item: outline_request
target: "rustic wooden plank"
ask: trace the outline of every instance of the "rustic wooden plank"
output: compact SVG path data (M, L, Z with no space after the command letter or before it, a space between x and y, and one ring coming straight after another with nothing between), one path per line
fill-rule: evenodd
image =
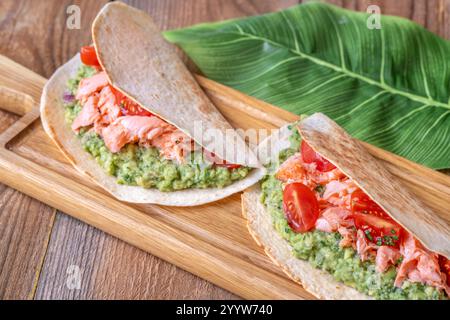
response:
M216 21L234 18L266 13L283 9L298 3L298 0L188 0L184 1L176 0L166 0L162 1L156 0L125 0L124 2L149 13L153 18L158 26L163 30L179 28L198 23Z
M38 299L236 299L236 296L207 282L160 259L150 255L98 230L79 221L64 215L58 215L55 225L55 231L52 236L36 297ZM79 290L68 287L67 282L73 274L65 272L71 266L79 266L81 276L81 286Z
M450 2L446 0L400 0L396 1L388 0L328 0L330 3L353 10L360 11L366 11L369 5L376 5L380 7L382 14L394 15L406 18L415 21L431 31L446 39L450 39L450 26L448 22L450 11Z
M39 202L3 185L0 185L0 299L25 299L33 297L37 280L45 253L55 214L55 210ZM28 32L32 30L31 26L37 28L40 24L36 20L30 24L22 23L23 4L16 1L1 1L0 6L0 40L0 52L21 61L28 67L38 66L34 61L34 55L28 50L30 46L24 43L28 41L22 36L25 26L29 26ZM17 120L17 116L0 112L0 133L12 123ZM31 34L35 36L34 41L38 40L46 28L39 28L35 30L42 30L40 36L37 31L31 33L28 40L32 39ZM44 6L36 2L29 2L25 4L32 13L31 7Z
M44 204L10 188L0 185L0 299L28 299L33 297L37 280L45 253L49 235L52 227L54 214L55 210Z
M184 1L176 0L166 0L162 1L154 0L125 0L124 2L149 13L162 31L166 30L180 28L198 23L218 21L222 20L266 13L283 9L293 5L298 4L299 0L206 0L188 0ZM200 72L194 64L181 50L177 50L189 69L194 72Z
M69 0L27 1L3 0L0 4L1 19L0 24L0 53L8 57L41 75L47 78L52 75L56 68L63 64L70 57L77 53L81 45L86 45L90 43L90 25L99 10L108 0L97 1L93 0ZM80 9L81 14L80 29L67 29L66 24L67 15L66 8L70 5L77 5Z
M36 277L39 272L45 252L54 214L55 210L0 183L0 185L0 299L26 299L33 296L36 281ZM2 132L17 120L18 116L6 112L0 111L0 133Z
M45 253L46 247L52 224L55 210L0 183L0 299L26 299L32 297L34 293L36 280L40 270ZM17 120L18 116L0 110L0 134Z

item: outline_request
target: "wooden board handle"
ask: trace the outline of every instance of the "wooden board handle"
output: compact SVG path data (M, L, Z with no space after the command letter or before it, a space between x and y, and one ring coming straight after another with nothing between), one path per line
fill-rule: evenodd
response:
M17 115L22 116L28 112L32 110L35 103L34 99L29 95L15 90L4 86L0 86L0 109L13 113Z

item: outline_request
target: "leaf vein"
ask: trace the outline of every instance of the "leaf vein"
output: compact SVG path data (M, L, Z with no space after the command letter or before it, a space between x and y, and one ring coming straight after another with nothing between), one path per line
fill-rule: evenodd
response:
M442 114L442 115L438 117L434 123L430 126L421 138L419 142L419 143L423 142L423 141L425 138L431 131L440 121L442 119L449 114L450 114L450 111L447 111Z
M328 62L317 58L300 51L285 47L284 45L275 41L259 36L258 36L244 32L242 33L233 33L235 34L252 38L261 41L266 42L278 47L287 49L292 52L318 65L324 66L337 72L343 73L350 77L355 78L362 81L372 85L377 86L386 91L390 92L391 94L398 95L402 96L414 101L430 106L436 106L448 109L450 109L450 105L435 100L429 97L427 98L419 95L406 92L396 89L386 84L383 84L377 81L362 75L353 72L347 69L340 67Z
M359 109L366 104L374 100L384 93L387 93L387 91L381 91L379 92L373 96L365 100L356 106L350 111L348 113L344 114L341 116L336 118L336 122L337 121L353 113L357 110Z

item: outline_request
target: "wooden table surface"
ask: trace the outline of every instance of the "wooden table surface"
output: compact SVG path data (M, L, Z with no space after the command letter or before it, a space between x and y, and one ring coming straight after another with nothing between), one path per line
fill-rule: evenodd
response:
M0 184L0 299L238 299L239 297L158 258L144 252L10 188ZM93 19L106 0L1 0L0 5L0 53L46 77L76 53L82 45L90 44L90 26ZM125 1L151 14L162 30L186 26L197 23L265 13L288 7L299 2L295 0L132 0ZM355 10L365 11L368 5L379 4L382 13L402 16L413 20L446 39L450 39L450 0L398 0L394 1L354 0L333 0L332 3ZM66 8L73 3L81 8L81 27L78 31L66 29ZM0 110L0 133L17 118ZM67 285L73 277L74 267L79 268L81 280L79 289Z

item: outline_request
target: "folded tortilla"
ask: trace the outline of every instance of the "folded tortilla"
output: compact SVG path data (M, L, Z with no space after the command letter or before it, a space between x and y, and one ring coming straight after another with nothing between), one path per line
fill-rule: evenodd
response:
M176 206L189 206L198 205L218 200L248 188L262 178L265 170L261 166L256 157L236 131L230 125L207 97L175 52L173 47L164 40L149 16L143 12L119 2L114 2L106 5L97 16L92 27L94 43L99 61L113 86L146 109L173 125L191 137L200 145L228 162L254 168L247 177L224 188L191 189L169 192L162 192L156 189L147 189L137 186L121 185L116 182L116 178L107 174L97 163L93 157L84 150L79 140L65 121L62 97L66 89L67 81L74 76L81 65L79 54L56 71L45 86L41 99L41 119L46 132L75 167L120 200L137 203L151 203ZM223 142L212 139L203 141L196 137L195 127L200 120L205 129L214 129L222 133L227 141Z
M376 159L358 142L349 135L333 121L321 113L316 113L300 122L298 127L300 134L312 148L348 176L396 221L415 236L425 247L448 258L450 254L450 226L431 209L419 200L404 186ZM273 226L272 217L260 200L262 190L256 185L243 193L242 198L243 215L247 218L247 225L251 234L259 245L263 247L267 255L290 277L295 281L303 285L305 289L321 299L370 299L372 298L336 280L327 272L315 268L308 262L294 257L290 244L281 237ZM292 133L287 125L262 142L258 147L257 152L262 163L266 164L276 160L278 155L281 151L290 147L289 137Z

